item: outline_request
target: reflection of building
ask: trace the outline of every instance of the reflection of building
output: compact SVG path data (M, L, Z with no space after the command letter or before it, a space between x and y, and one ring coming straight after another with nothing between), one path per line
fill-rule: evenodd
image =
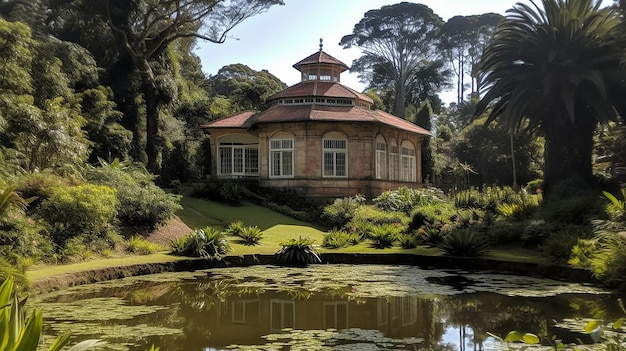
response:
M235 344L263 344L267 341L261 337L273 333L279 333L286 328L313 330L357 328L382 331L387 337L399 339L413 337L423 338L428 345L438 340L438 336L434 335L438 319L434 310L434 302L414 296L381 298L368 298L356 300L345 300L319 295L313 295L306 299L293 299L286 293L271 293L252 298L248 296L237 298L230 298L220 304L218 308L214 308L204 313L209 313L208 318L203 318L207 323L206 327L211 331L211 343L214 347Z
M211 176L223 179L249 178L259 180L262 185L303 190L308 196L331 197L351 196L358 193L367 196L376 196L384 191L405 185L414 186L421 184L421 142L431 134L426 130L410 122L379 110L372 109L373 99L341 84L339 75L349 67L323 51L320 43L320 50L295 64L294 68L301 72L301 82L267 98L268 108L263 111L247 111L202 125L203 130L211 136L211 151L212 155Z

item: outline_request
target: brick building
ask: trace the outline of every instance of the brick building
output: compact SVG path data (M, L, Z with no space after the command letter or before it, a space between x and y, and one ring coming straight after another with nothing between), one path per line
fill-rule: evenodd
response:
M323 51L320 43L320 50L292 66L300 72L302 81L268 98L267 103L269 107L263 111L247 111L202 125L203 130L210 135L212 156L211 176L218 179L232 179L255 178L264 186L299 189L311 197L341 197L361 194L370 197L377 196L384 191L402 186L417 187L421 184L421 142L431 134L426 130L410 122L382 111L371 109L373 100L367 96L341 84L340 75L349 67Z

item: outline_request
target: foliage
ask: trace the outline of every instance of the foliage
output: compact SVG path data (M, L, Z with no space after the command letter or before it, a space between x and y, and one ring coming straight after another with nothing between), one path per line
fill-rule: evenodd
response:
M365 13L363 18L355 25L352 33L344 36L339 43L345 48L359 47L365 54L353 62L352 69L368 79L371 85L381 91L388 89L393 90L393 114L405 118L405 107L408 102L418 103L435 94L445 83L446 70L442 69L444 62L438 58L436 45L440 28L444 21L426 5L404 2L396 4L384 6L379 9L371 10Z
M245 224L240 220L236 220L238 221L231 222L228 226L225 231L226 234L234 236L240 236L243 231L245 228Z
M26 277L25 272L23 267L13 262L9 262L1 258L0 259L0 284L3 284L10 279L14 280L15 290L20 292L27 290L31 287L31 283ZM0 331L0 335L2 334Z
M11 212L16 211L19 213L23 213L30 202L34 200L33 198L27 199L23 198L16 192L17 186L13 185L1 186L0 184L0 218L1 218L7 215Z
M548 236L540 247L543 256L556 263L566 263L571 257L573 249L581 238L585 238L587 236L580 236L580 233L566 231L559 231Z
M622 83L626 73L622 65L623 49L626 45L626 38L623 34L622 19L619 10L613 7L600 7L601 3L591 0L542 0L540 5L535 6L519 3L507 12L506 18L499 23L484 51L479 68L479 74L485 74L482 88L487 89L476 109L476 118L489 110L488 122L498 120L511 129L521 129L540 132L545 138L544 192L548 195L558 181L576 175L589 183L592 177L592 160L593 138L597 123L604 124L620 118L626 108L623 97L625 88Z
M596 278L608 285L613 286L618 286L622 288L626 285L626 278L623 273L626 268L626 227L623 223L607 221L593 221L594 233L593 238L586 240L580 240L572 250L572 254L569 263L577 267L589 269Z
M401 232L401 227L397 224L389 224L385 223L373 227L368 234L367 237L372 243L372 247L379 249L389 248L393 246L394 242L398 240Z
M117 199L115 190L106 186L86 184L73 187L59 188L55 190L51 197L43 202L37 212L49 225L49 234L54 242L62 247L68 239L75 237L82 236L93 239L104 236L108 228L114 223L116 212Z
M98 184L106 185L117 189L117 217L124 226L145 226L152 229L174 216L175 211L181 208L178 202L181 196L167 193L153 183L151 175L136 166L116 166L115 160L111 165L87 169L85 175L88 180Z
M471 229L453 229L451 233L445 236L439 247L446 255L454 256L471 257L484 256L487 252L490 245L483 234Z
M600 192L587 184L584 180L579 177L571 177L555 184L551 192L547 194L542 205L540 213L541 217L547 222L552 223L572 224L587 225L592 220L603 216Z
M244 245L258 245L263 236L263 233L259 227L255 226L249 226L243 228L238 236L243 240Z
M420 228L437 228L447 224L451 224L457 214L457 211L453 204L447 203L441 203L443 204L422 206L415 209L411 214L411 221L408 226L408 230L416 230Z
M232 206L236 206L241 205L241 201L243 200L246 190L245 186L238 182L232 181L228 181L223 183L219 191L222 197L226 202Z
M626 188L622 188L621 191L622 199L624 200L619 200L616 196L606 191L603 191L603 195L610 200L610 204L608 204L606 210L609 215L617 220L626 221Z
M346 197L339 199L335 199L333 203L324 207L323 216L328 222L330 227L338 228L342 227L352 220L357 209L363 204L364 200L365 199L358 195L353 197Z
M129 240L126 249L127 252L142 255L148 255L157 252L161 250L161 246L155 243L149 241L142 237L138 235L133 235Z
M420 230L408 233L400 234L398 238L398 241L403 248L408 249L414 248L418 246L418 245L422 243L420 237Z
M512 244L519 245L520 242L522 242L522 237L525 229L529 222L516 222L498 221L487 227L486 233L485 233L489 241L495 244L505 244L503 245Z
M202 229L196 229L190 234L171 242L172 254L176 255L194 257L200 257L212 259L219 259L224 255L231 251L231 247L228 243L225 232L213 227L206 227Z
M403 212L407 214L411 212L417 206L436 205L445 202L445 195L440 190L433 188L421 189L414 189L406 187L402 187L395 190L384 192L373 200L377 207L388 212Z
M30 264L41 261L45 261L51 256L54 251L53 244L46 230L46 224L41 220L33 220L32 218L24 216L9 216L5 218L0 218L0 257L4 257L17 267Z
M19 301L14 290L14 280L10 278L3 282L0 288L0 335L2 335L2 349L9 351L36 351L39 344L42 332L43 319L41 310L34 310L27 318L24 305L26 301ZM98 340L86 340L75 345L68 350L75 351L89 350L104 344ZM69 332L58 337L49 349L51 351L57 351L62 349L68 344L71 334Z
M405 227L408 223L408 218L403 212L388 212L381 210L374 206L365 205L357 208L352 219L345 227L350 229L355 223L362 222L367 222L374 225L389 224L397 224Z
M451 151L455 158L461 162L471 164L476 173L470 174L469 183L477 186L483 184L524 184L529 181L542 176L543 157L543 146L541 139L530 133L519 131L512 132L502 125L495 122L488 125L484 125L486 118L480 118L463 128L450 144ZM513 168L513 159L515 163Z
M323 248L336 249L357 244L363 239L358 233L354 232L349 233L343 230L332 230L324 234L322 244Z
M304 267L310 264L322 262L320 257L313 247L313 243L314 241L306 237L305 238L299 237L299 239L290 239L280 244L283 247L275 254L278 265L289 266L297 266Z

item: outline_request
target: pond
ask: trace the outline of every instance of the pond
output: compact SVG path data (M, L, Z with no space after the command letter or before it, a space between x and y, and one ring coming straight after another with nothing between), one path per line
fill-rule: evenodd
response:
M107 341L106 350L145 350L154 344L164 351L193 350L435 350L495 349L495 340L488 336L488 332L503 336L513 330L572 339L586 336L581 334L585 321L593 317L617 318L619 311L615 296L606 291L586 285L490 272L421 269L413 266L349 265L315 265L305 269L268 266L256 266L240 268L223 268L192 272L157 274L81 286L40 296L32 305L44 309L46 334L55 335L71 329L77 339L98 338Z

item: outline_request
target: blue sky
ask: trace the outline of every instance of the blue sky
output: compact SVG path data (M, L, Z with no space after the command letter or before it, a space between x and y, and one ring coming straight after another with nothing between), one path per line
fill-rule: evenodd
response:
M343 36L351 33L354 26L368 10L380 8L385 5L395 4L402 1L374 0L284 0L285 5L272 7L267 12L248 19L232 30L226 42L222 44L216 44L201 42L195 52L200 57L204 71L208 74L216 74L221 67L235 63L242 63L256 70L266 69L288 85L292 85L300 81L300 74L291 66L295 63L319 50L319 38L323 39L324 51L350 66L353 60L361 55L360 51L355 48L347 50L338 45ZM468 15L492 12L503 14L517 2L531 3L527 0L420 0L415 2L427 5L437 14L445 20L456 15ZM342 74L342 84L360 91L364 88L355 74L346 72ZM454 93L442 94L443 101L450 102L456 98ZM610 5L613 0L603 0L603 5Z

